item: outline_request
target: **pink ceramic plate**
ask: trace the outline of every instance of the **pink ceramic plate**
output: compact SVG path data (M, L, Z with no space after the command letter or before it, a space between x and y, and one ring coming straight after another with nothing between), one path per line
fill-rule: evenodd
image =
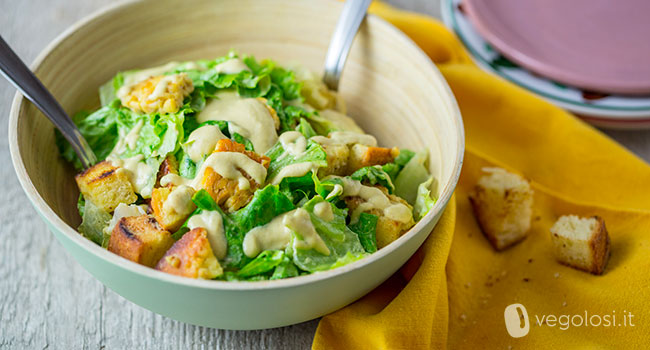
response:
M650 19L650 0L627 0L623 1L605 0L526 0L522 1L504 0L464 0L468 14L481 34L498 50L512 60L537 73L566 84L596 91L625 94L650 94Z

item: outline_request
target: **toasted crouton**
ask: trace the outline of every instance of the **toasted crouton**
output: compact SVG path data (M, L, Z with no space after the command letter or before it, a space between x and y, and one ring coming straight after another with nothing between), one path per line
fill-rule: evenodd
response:
M250 188L244 189L240 188L238 181L231 179L225 178L209 167L205 169L201 182L201 188L206 190L220 207L228 212L233 212L247 204L252 198L254 193L261 185L249 176L246 172L242 171L242 174L249 180ZM251 151L247 151L243 145L228 139L223 139L218 142L214 152L235 152L242 153L267 168L270 163L270 158L263 156Z
M589 218L583 218L573 215L561 216L552 227L550 231L556 259L561 263L596 275L602 274L608 261L610 253L610 239L604 222L600 217L596 216Z
M172 232L178 230L183 223L196 208L192 201L192 197L195 192L193 188L185 185L175 187L170 187L154 188L152 194L151 205L155 218L163 228Z
M126 174L120 171L108 161L103 161L77 175L75 179L82 194L96 205L107 212L112 212L120 203L129 204L133 203L138 199L131 184Z
M207 237L207 231L203 228L196 228L186 233L170 248L156 266L156 269L165 272L176 275L193 278L212 279L221 275L223 271L218 261L213 252Z
M121 87L117 92L117 97L120 98L122 104L135 112L148 114L157 113L176 113L183 104L184 98L190 94L194 89L192 81L185 73L163 76L154 76L133 85Z
M348 167L347 172L352 173L357 170L364 167L378 165L383 165L393 161L399 154L399 149L395 147L395 148L372 147L360 144L356 144L351 147L348 162Z
M113 230L108 243L108 250L125 258L145 266L154 267L158 261L172 245L174 242L169 231L162 229L158 224L155 219L147 215L124 217L120 219Z
M270 162L270 158L264 155L260 155L255 152L246 150L244 145L229 139L222 139L217 142L214 152L236 152L244 154L253 160L261 164L268 169Z
M156 187L160 187L160 179L166 175L170 174L174 174L178 175L178 162L174 155L168 155L163 161L160 166L157 174Z
M403 222L394 220L385 216L381 210L374 208L364 212L378 216L376 231L377 248L380 249L386 246L398 238L410 229L415 223L412 217L408 222ZM354 212L361 204L366 203L364 199L357 196L343 198L351 213ZM391 203L400 203L412 210L412 207L400 197L389 194L385 187L378 185L374 187L378 188L387 196Z
M348 160L350 153L349 147L344 144L331 144L327 145L321 145L326 153L327 167L319 168L318 172L318 176L322 177L330 175L346 175L348 164Z
M250 181L250 188L242 189L239 186L239 182L234 180L223 177L209 167L205 169L201 183L201 188L207 191L218 205L227 212L233 212L245 206L252 198L255 192L260 186L258 183L244 173L242 174Z
M469 196L475 216L484 234L495 249L499 251L507 248L523 240L526 236L531 224L533 197L533 192L528 181L520 176L499 168L483 168L489 174L481 177Z

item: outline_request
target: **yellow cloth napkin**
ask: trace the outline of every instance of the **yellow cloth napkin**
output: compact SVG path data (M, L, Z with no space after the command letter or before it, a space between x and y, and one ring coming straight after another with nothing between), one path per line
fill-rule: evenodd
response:
M472 64L458 40L438 22L428 17L397 10L376 2L370 11L392 23L412 38L439 67L457 98L464 119L466 135L465 163L455 196L432 234L414 257L393 277L362 299L322 319L315 335L313 349L420 349L435 348L466 349L577 349L648 348L650 341L650 166L593 128L558 108L507 82L481 71ZM534 218L529 237L521 243L503 252L495 252L480 232L466 196L485 166L497 166L520 173L530 179L535 193ZM611 258L603 276L596 276L561 265L552 256L549 227L562 214L599 215L605 220L611 239ZM524 337L513 339L506 330L503 310L512 303L522 303L529 314L530 332ZM544 315L573 317L569 327L538 323ZM615 322L628 325L604 327L604 315L616 315ZM584 319L586 311L591 324L578 326L578 314Z

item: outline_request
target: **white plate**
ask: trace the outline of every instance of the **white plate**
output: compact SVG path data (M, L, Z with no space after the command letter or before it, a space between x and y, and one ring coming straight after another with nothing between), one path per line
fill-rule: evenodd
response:
M494 50L490 44L480 36L462 9L462 0L445 0L441 2L443 22L453 30L463 43L476 63L482 68L516 84L561 107L578 115L588 122L598 126L609 128L629 129L650 128L650 97L643 97L616 95L607 95L592 93L568 86L534 74L510 61Z

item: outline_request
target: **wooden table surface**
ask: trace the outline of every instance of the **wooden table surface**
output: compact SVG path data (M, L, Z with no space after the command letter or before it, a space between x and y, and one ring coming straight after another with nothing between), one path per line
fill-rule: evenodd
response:
M106 288L83 269L69 256L49 232L32 207L20 187L11 164L7 140L4 136L0 141L0 171L4 199L0 201L0 229L2 240L0 244L0 348L109 349L259 349L302 349L310 347L318 320L283 328L257 331L226 331L188 325L153 313L129 302ZM25 61L31 62L47 43L76 21L112 2L108 0L0 0L0 33ZM650 131L605 131L611 136L646 160L650 160ZM0 134L7 135L7 118L15 89L0 78ZM439 17L439 0L392 0L393 5Z

